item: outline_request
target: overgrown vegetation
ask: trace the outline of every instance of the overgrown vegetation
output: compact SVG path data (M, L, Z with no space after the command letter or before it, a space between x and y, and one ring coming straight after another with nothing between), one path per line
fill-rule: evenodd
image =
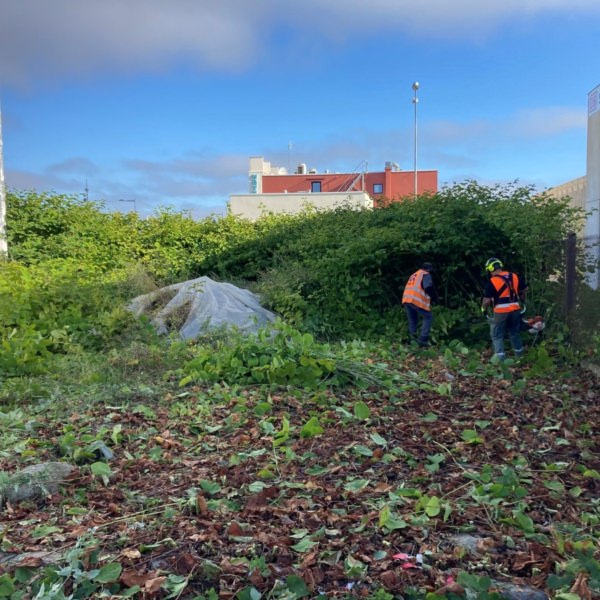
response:
M20 479L15 474L27 464L61 460L77 466L79 475L50 497L3 504L0 525L0 597L50 599L105 597L285 600L300 598L362 598L373 600L502 597L510 583L528 585L567 600L600 596L599 529L600 524L597 380L578 367L581 359L598 360L598 312L586 310L586 336L575 346L559 310L564 269L562 240L580 216L563 202L533 195L529 188L486 188L471 182L377 211L309 213L295 217L270 216L255 223L231 217L196 220L167 208L148 218L105 213L101 205L58 195L11 192L8 197L9 260L0 264L0 489ZM130 298L164 285L201 274L253 287L283 320L250 338L220 331L191 343L157 337L147 322L134 320L123 308ZM531 285L529 312L553 316L542 338L530 337L525 361L490 364L487 325L475 309L481 290L483 261L496 254L525 275ZM436 347L418 352L402 342L406 323L398 302L406 277L426 259L434 263L443 305L435 308ZM580 298L597 307L597 293L587 288Z

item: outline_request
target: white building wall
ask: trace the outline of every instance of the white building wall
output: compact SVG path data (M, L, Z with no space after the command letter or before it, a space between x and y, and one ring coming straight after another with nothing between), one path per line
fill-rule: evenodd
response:
M373 209L373 200L366 192L337 192L335 193L313 193L263 194L238 194L230 196L229 209L230 214L254 220L269 213L278 214L296 214L306 210L314 209L319 210L330 210L340 207L349 207L355 209Z
M588 94L587 154L586 197L586 212L590 213L587 219L585 233L585 237L588 243L600 243L600 84ZM593 288L598 288L599 282L599 274L597 272L590 277L589 281ZM597 245L592 252L595 258L600 258L600 250Z
M263 157L250 157L249 162L249 194L262 194L262 179L263 175L286 175L288 170L283 167L276 167L271 165L270 161L265 161Z

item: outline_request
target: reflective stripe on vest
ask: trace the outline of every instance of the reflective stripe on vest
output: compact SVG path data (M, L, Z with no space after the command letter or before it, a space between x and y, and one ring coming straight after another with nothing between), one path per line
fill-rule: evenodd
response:
M494 313L509 313L520 309L517 292L519 285L519 280L516 274L503 271L498 275L491 276L490 282L497 292L497 296L494 300ZM511 285L508 284L510 280Z
M405 287L402 299L402 303L410 303L425 310L430 311L431 300L428 294L423 290L422 285L423 278L427 271L421 269L414 273L409 279Z

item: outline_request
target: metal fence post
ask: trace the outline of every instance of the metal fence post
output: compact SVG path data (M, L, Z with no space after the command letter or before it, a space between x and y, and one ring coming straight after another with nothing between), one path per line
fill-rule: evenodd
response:
M575 232L569 232L566 242L566 261L565 284L566 295L565 302L565 318L568 323L572 312L575 307L576 299L576 280L577 276L576 269L576 257L577 251L576 244L577 240Z

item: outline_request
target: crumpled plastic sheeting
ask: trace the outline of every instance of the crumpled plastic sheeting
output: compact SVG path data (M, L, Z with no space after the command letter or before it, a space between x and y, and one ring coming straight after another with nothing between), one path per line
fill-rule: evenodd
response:
M187 318L178 332L183 339L193 339L204 333L214 329L233 327L244 333L253 333L276 319L276 315L261 306L257 295L245 289L239 288L230 283L216 282L208 277L201 277L196 279L171 285L133 299L127 307L134 315L138 316L147 313L150 306L163 295L175 294L173 298L154 315L152 322L160 335L169 333L167 322L170 315L187 305Z

